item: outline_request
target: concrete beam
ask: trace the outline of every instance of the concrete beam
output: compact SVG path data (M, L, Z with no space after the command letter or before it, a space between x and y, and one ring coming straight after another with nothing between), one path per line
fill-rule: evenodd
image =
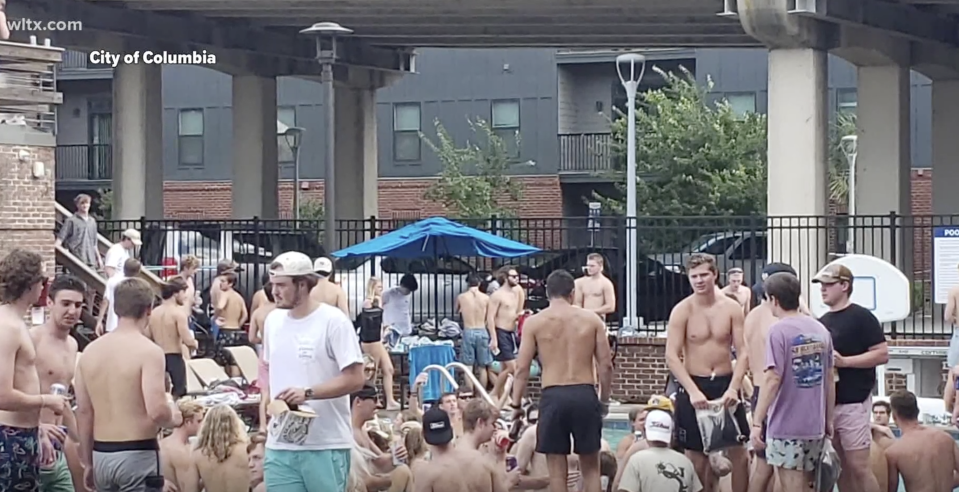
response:
M768 48L773 49L792 49L813 48L819 50L828 50L835 47L838 34L834 26L818 19L801 17L790 15L785 2L780 0L730 0L731 4L735 4L735 12L731 13L738 17L745 31ZM729 16L730 12L722 12L722 16Z
M951 80L959 79L959 49L951 48L940 45L913 43L911 52L912 68L934 81Z
M831 52L858 66L876 66L895 65L907 67L911 65L911 44L909 40L894 36L886 32L853 26L841 26L839 46Z
M603 26L577 24L557 25L528 25L524 26L468 24L456 25L445 24L425 25L393 25L355 27L355 35L374 42L379 38L386 38L402 36L416 37L427 42L432 38L444 38L454 34L458 36L510 36L521 35L527 37L555 37L561 34L568 37L592 36L596 35L626 37L638 35L649 36L660 36L679 35L687 33L699 36L735 36L743 34L742 28L735 23L721 22L714 18L713 22L690 26L681 24L663 25L611 24Z
M275 14L279 12L324 11L344 9L353 9L377 12L380 8L395 9L401 8L440 9L465 9L471 12L482 10L511 9L522 11L530 9L544 8L554 11L582 10L617 7L634 11L640 9L661 11L668 10L676 11L684 8L701 11L704 7L712 8L713 2L709 0L677 0L663 6L652 7L649 5L639 4L634 0L604 0L600 5L579 0L524 0L518 3L513 0L488 0L480 4L451 3L445 0L407 0L403 2L397 2L390 0L356 0L336 1L333 5L327 0L133 0L98 0L98 3L124 6L143 10L198 11L223 10L253 10Z
M128 9L106 7L76 0L33 0L28 3L16 2L10 8L9 19L28 18L35 20L82 20L83 31L61 31L57 37L59 44L90 49L111 49L167 51L178 53L206 50L216 55L219 67L211 67L233 74L288 75L317 73L315 42L295 32L289 33L274 32L247 26L232 27L208 19L167 15ZM371 46L359 40L350 40L342 45L340 62L391 71L406 70L406 51Z
M895 2L875 0L805 0L792 11L797 16L812 17L838 23L866 27L885 31L915 41L939 43L959 48L959 24L952 18L921 9L914 6Z
M719 47L758 47L763 45L748 35L737 35L693 36L680 34L653 36L636 35L625 37L621 35L596 35L568 37L562 35L540 36L529 36L520 34L505 36L471 36L449 35L426 38L419 36L405 36L401 35L369 38L371 43L392 46L425 47L473 47L482 48L505 47L549 47L554 48L574 43L581 48L664 47L700 47L704 46Z

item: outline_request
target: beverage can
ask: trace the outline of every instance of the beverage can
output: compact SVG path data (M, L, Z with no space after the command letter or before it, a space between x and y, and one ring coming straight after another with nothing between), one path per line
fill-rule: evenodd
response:
M498 432L495 437L495 445L501 449L505 450L510 446L511 442L508 434L500 432Z
M506 457L506 462L507 472L508 472L512 471L518 467L518 459L514 456L511 455Z
M397 466L405 464L405 460L399 458L397 454L398 449L401 444L398 442L394 442L390 447L392 457L393 465Z
M57 383L53 383L50 388L50 392L52 395L65 396L68 394L68 389L65 385Z

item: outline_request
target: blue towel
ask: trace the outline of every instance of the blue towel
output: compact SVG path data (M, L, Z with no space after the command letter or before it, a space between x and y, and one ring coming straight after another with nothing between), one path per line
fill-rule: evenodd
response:
M416 378L427 366L434 364L444 367L448 364L455 361L455 354L454 347L447 345L426 345L411 348L408 355L410 367L409 375L411 388ZM434 401L439 399L443 393L452 392L453 388L438 371L430 371L428 383L423 387L423 402ZM456 376L451 369L450 373Z

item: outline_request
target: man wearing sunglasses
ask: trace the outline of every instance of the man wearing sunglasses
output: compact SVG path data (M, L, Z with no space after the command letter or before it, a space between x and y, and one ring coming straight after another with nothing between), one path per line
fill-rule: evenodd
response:
M62 414L66 405L65 396L46 394L50 388L41 388L36 365L36 351L24 319L32 308L39 303L46 283L42 258L38 253L16 248L0 261L0 464L0 491L22 490L35 491L39 489L40 467L40 415L42 410L48 410L57 415Z

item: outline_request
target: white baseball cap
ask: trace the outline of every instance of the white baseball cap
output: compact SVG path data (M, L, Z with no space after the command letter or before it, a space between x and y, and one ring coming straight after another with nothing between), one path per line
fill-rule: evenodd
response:
M332 273L333 269L333 265L332 261L328 258L324 257L318 257L314 263L313 268L316 273L320 273L326 275Z
M668 445L671 443L673 430L673 420L671 416L668 412L661 410L651 410L646 417L645 424L645 432L644 436L647 441L664 443Z
M123 232L123 238L129 239L134 245L138 247L142 245L141 234L135 229L130 228Z
M299 252L286 252L276 257L271 265L270 274L271 277L289 277L315 275L313 267L313 263L307 255Z

